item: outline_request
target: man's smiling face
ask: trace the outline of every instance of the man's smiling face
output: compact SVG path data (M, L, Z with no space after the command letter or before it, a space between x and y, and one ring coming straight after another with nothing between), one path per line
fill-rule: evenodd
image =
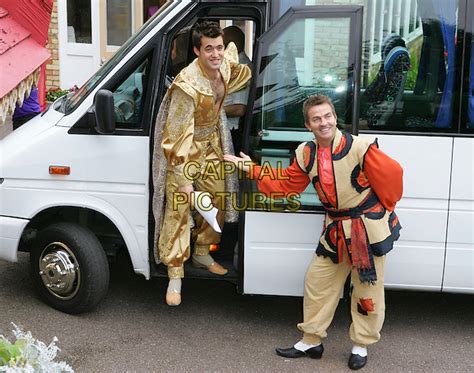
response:
M198 57L199 61L206 71L210 71L219 69L222 63L224 56L224 44L222 36L218 36L217 38L211 38L203 36L201 39L201 45L199 49L194 46L194 52Z
M313 106L308 110L307 115L307 120L304 125L314 134L318 142L322 146L330 146L336 132L337 118L330 105L326 103L323 103L319 105Z

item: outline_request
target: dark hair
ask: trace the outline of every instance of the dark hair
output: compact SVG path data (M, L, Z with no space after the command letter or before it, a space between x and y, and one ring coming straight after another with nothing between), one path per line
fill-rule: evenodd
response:
M331 100L328 96L322 95L311 95L304 101L303 106L303 112L305 123L309 123L308 113L309 109L314 106L322 105L323 104L329 104L332 110L333 115L336 116L336 112L333 104Z
M226 47L230 42L234 42L236 46L239 53L244 49L245 41L245 36L241 29L237 26L229 26L223 29L224 35L224 42Z
M204 37L212 38L216 38L220 36L223 37L224 33L217 22L209 21L203 21L196 24L193 29L192 35L192 39L193 47L200 49L201 45L201 38Z

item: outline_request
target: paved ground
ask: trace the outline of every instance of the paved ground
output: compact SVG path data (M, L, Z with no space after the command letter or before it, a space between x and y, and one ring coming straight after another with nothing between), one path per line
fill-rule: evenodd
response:
M161 279L148 280L113 269L110 289L106 298L95 311L79 316L70 316L49 308L35 297L28 272L28 255L22 254L18 264L0 262L0 334L10 335L10 322L15 322L44 342L49 342L55 336L59 337L60 358L72 365L77 372L173 371L180 372L279 372L348 371L346 364L351 345L347 335L349 320L347 310L341 303L325 344L325 353L321 361L307 359L287 360L276 356L273 351L274 346L289 346L300 337L295 325L301 318L301 299L287 297L243 296L236 294L234 286L226 282L190 281L184 283L184 302L180 307L170 308L164 304L165 282ZM428 372L474 372L474 329L473 296L407 292L387 292L387 314L382 340L369 350L369 363L363 372Z

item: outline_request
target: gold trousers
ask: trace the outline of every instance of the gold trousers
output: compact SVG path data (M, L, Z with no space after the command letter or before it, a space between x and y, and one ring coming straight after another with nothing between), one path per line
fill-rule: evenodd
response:
M308 269L305 279L305 283L303 307L304 321L296 326L304 333L303 339L306 344L319 344L327 335L326 331L332 321L347 276L351 273L353 288L351 299L351 307L352 323L350 327L350 337L354 344L364 347L377 342L380 338L380 333L385 315L384 278L385 256L380 257L374 256L374 260L377 276L376 284L361 283L357 270L351 268L346 256L340 263L334 264L330 258L315 255Z
M166 205L161 233L159 239L159 247L160 259L168 268L168 278L184 278L183 264L190 256L191 218L190 201L176 203L178 196L178 186L173 171L168 171L166 185ZM209 147L206 155L206 159L201 168L192 167L196 174L192 175L194 180L193 184L196 191L205 191L211 193L213 205L219 209L217 216L218 223L222 229L224 222L224 211L220 210L222 198L216 193L225 191L225 184L219 166L221 162L213 148ZM220 243L220 236L202 217L198 212L193 213L195 224L192 234L195 243L194 248L196 255L209 255L209 245ZM213 163L212 171L216 169L217 173L205 174L207 163Z

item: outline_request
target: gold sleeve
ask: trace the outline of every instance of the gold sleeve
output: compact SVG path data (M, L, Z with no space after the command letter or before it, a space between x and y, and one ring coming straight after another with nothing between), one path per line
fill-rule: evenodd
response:
M244 64L239 64L238 53L237 49L234 43L232 41L228 46L225 51L225 58L229 61L230 65L230 76L228 84L228 94L238 91L244 88L247 84L251 77L251 71L250 67Z
M179 186L183 186L192 184L192 180L188 179L183 173L183 169L188 159L193 142L194 134L194 99L176 86L172 93L169 111L163 133L162 148L169 165L174 172Z

